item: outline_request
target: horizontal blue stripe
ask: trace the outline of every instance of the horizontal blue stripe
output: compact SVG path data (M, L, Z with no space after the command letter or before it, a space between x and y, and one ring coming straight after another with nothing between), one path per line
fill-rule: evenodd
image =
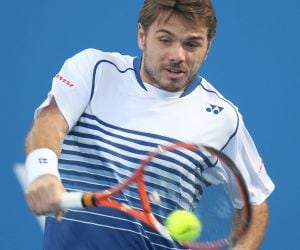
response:
M103 176L93 175L86 173L79 172L72 170L59 169L64 183L64 184L68 184L68 188L74 188L78 189L80 185L83 190L94 191L102 191L120 183L113 178L108 176ZM189 203L191 202L185 198L180 195L182 194L175 190L170 190L170 187L165 187L171 184L175 187L177 187L181 184L177 182L165 177L157 177L156 173L148 172L144 179L146 186L147 190L156 190L161 193L164 193L165 198L161 197L162 202L173 206L180 200L185 203ZM127 189L133 196L137 196L136 188L131 186L130 185ZM189 197L193 197L193 193L188 189L182 186L182 192L185 192L191 196ZM129 177L119 174L117 175L123 177L121 178L125 180ZM147 181L148 177L154 178L154 182ZM71 181L64 179L66 178L71 179ZM134 203L139 204L139 200ZM88 183L92 181L94 183ZM165 183L165 185L162 184Z
M75 211L69 211L59 223L52 217L47 217L46 222L46 230L47 237L45 239L45 246L49 249L58 249L62 248L58 239L64 239L67 245L68 249L82 249L86 247L89 249L99 249L99 241L101 244L101 249L124 249L124 243L130 239L128 245L129 249L184 249L184 248L175 243L164 238L147 225L138 221L136 218L116 210L108 208L98 208L94 209L89 209L90 213L83 213ZM74 222L76 227L76 231L74 231ZM78 245L79 241L82 245Z
M66 170L61 168L60 167L59 172L62 178L67 177L73 177L71 178L78 177L86 181L94 182L98 182L102 184L103 184L107 183L109 186L113 186L118 184L118 182L116 179L109 176L102 176L100 175L83 172L79 172L75 170Z
M78 132L72 131L74 132L70 132L69 135L87 139L91 139L105 143L119 149L137 154L145 155L149 152L148 151L142 150L124 145L119 143L116 143L103 137L98 136L90 134L79 132ZM148 146L153 148L157 148L158 144L154 143L145 142L140 140L131 140L131 142L133 142L142 146ZM110 133L110 136L121 139L121 138L120 136ZM123 139L125 139L125 137L122 138Z
M164 181L170 184L177 185L175 186L181 185L175 180L173 180L174 177L178 177L187 183L190 183L195 189L199 190L200 195L203 191L201 186L188 179L188 177L177 170L157 163L151 162L150 166L160 169L166 172L170 175L170 178L161 176L161 175L148 171L146 172L146 176L153 177L155 179ZM133 172L133 169L117 161L113 161L110 159L99 155L95 155L74 151L62 149L62 154L75 155L85 158L92 158L98 160L103 163L98 167L102 169L106 168L109 172L110 167L105 165L110 163L119 168L122 169ZM210 184L196 172L192 172L186 165L174 159L169 157L161 156L164 160L168 160L175 164L180 165L184 168L189 170L190 173L196 175L199 180L206 186ZM120 158L125 159L131 162L136 163L140 163L140 159L135 158L131 157L127 157L122 154ZM194 192L183 186L182 187L182 191L188 194L192 197ZM125 179L130 176L121 176ZM71 142L73 143L82 145L79 143ZM110 150L105 150L108 152ZM98 146L93 145L96 147Z
M96 125L83 122L79 121L81 122L77 122L76 126L79 127L86 128L100 132L106 135L126 141L136 143L140 145L152 147L156 147L157 145L156 143L152 143L148 141L145 141L131 138L122 136L115 133L110 132ZM91 135L85 135L87 136L86 138L96 139L97 137L95 134L94 136L90 134ZM72 131L68 134L73 135L74 135L79 132Z
M66 165L75 166L79 166L83 163L79 161L61 160L60 163L63 164L60 168L60 171L69 171L76 175L80 177L88 177L89 175L94 176L92 175L98 176L97 173L93 174L83 173L80 171L65 169L61 169ZM125 175L120 172L113 171L109 166L103 165L97 165L98 169L96 170L100 170L104 173L116 174L120 177L125 180L126 179L132 174L135 169L132 169L123 164L123 169L130 171L130 175ZM173 180L171 175L169 175L170 178L166 177L168 176L163 176L159 175L154 172L147 171L146 170L145 175L146 176L152 177L152 178L161 180L169 184L176 186L179 184L176 180ZM176 177L181 175L177 175L181 173L177 173ZM105 178L109 178L108 176Z
M196 177L202 181L207 185L210 184L206 180L201 177L198 172L195 172L195 168L201 166L201 173L204 168L200 163L200 162L188 155L180 151L177 150L172 152L179 155L182 157L186 158L189 162L193 164L193 168L173 158L162 154L157 156L158 159L161 159L174 164L181 167L191 174L196 175ZM77 146L82 148L93 149L99 151L99 156L103 151L114 156L136 164L140 164L141 160L140 158L136 158L127 156L123 154L117 153L116 152L97 145L93 145L89 144L81 143L77 141L65 140L64 144L68 145ZM123 147L118 147L121 149L126 149L126 151L132 153L139 154L143 157L147 155L147 151L140 150L130 147L125 146ZM151 161L151 165L158 168L163 170L172 174L178 174L178 171L163 165L157 164ZM109 159L104 160L104 158L89 154L89 155L81 153L80 155L87 158L92 158L97 159L97 157L100 161L107 162L111 162L111 160ZM182 177L186 182L191 182L184 174ZM111 144L119 146L119 144L111 143L108 141L106 142ZM126 167L119 163L120 167ZM75 151L71 151L76 155ZM115 161L113 162L118 164ZM72 154L71 152L68 153Z
M90 191L101 191L109 188L127 179L140 164L141 160L146 156L149 150L157 150L159 145L167 143L178 142L174 139L149 133L121 128L107 123L94 116L84 114L76 125L65 139L60 162L63 181L67 188L76 190L80 189ZM156 206L154 212L165 216L171 209L178 208L191 208L200 198L203 192L203 188L211 184L201 176L202 171L208 167L212 166L208 158L200 152L195 152L175 150L170 154L166 155L162 154L157 156L157 160L149 162L149 170L145 174L145 178L146 186L151 190L157 190L161 195L161 204L165 207ZM139 207L140 202L135 188L129 187L120 197L122 201L132 206ZM85 173L89 168L92 172L97 170L95 174ZM200 161L204 161L203 165Z
M153 148L154 149L158 147L160 145L157 143L152 143L147 141L134 139L127 137L121 136L117 134L107 131L104 129L100 127L93 124L90 124L82 122L78 122L76 126L87 128L98 131L109 136L138 144L142 146L148 146ZM93 139L107 143L107 144L115 146L117 148L123 149L142 154L146 154L148 152L136 149L131 148L118 143L114 143L110 140L108 140L102 137L91 134L88 134L80 132L74 131L72 131L68 134L80 137L89 139ZM204 161L208 167L210 167L214 165L216 165L211 163L207 157L200 151L195 151L195 153L199 155ZM172 151L177 154L188 158L191 162L195 162L193 158L187 155L186 156L183 152L176 150L178 151ZM197 164L200 168L202 173L202 171L206 168L198 162ZM173 143L177 142L176 140L168 138L168 142L172 142ZM134 134L138 131L127 130L127 132L130 131ZM143 133L144 136L149 135L149 133ZM163 139L167 138L168 137L163 137ZM116 128L118 127L114 126L112 127Z
M168 189L165 193L170 195L161 196L160 198L161 200L159 204L157 204L150 202L152 207L155 214L164 219L168 213L176 207L180 208L179 205L178 198L174 199L174 194L173 197ZM119 202L127 204L133 207L141 209L141 204L139 196L138 196L136 188L130 186L124 190L120 193L112 197L111 198ZM110 187L103 184L104 183L98 184L92 184L77 180L70 180L62 178L63 184L69 189L74 189L74 187L79 188L84 191L89 192L100 192L110 188Z
M161 140L172 143L175 143L177 140L174 139L169 137L164 136L151 133L149 133L133 130L128 129L116 126L105 122L101 120L98 117L85 113L81 115L83 116L82 117L92 120L96 121L103 126L120 131L125 132L129 134L138 135L147 137Z
M147 177L153 178L154 179L159 180L165 183L168 183L168 185L178 186L179 185L178 181L172 179L172 176L166 177L159 175L158 175L154 172L147 171L145 175ZM97 168L97 170L101 169L103 174L108 173L113 174L117 174L119 178L118 179L126 180L129 176L127 175L123 175L122 173L118 172L112 172L111 168L104 165L102 166L90 164L89 163L88 166L92 166ZM61 160L60 163L64 165L61 165L62 168L68 165L76 167L81 165L86 166L87 164L84 163L79 161ZM82 178L87 177L91 177L90 174L82 173L81 171L71 170L65 169L60 169L61 172L67 174L67 171L70 171L70 174L76 175L77 177ZM114 178L108 176L104 177L98 176L96 172L95 175L95 180L103 180L104 178L108 178L112 179ZM192 194L189 189L183 187L182 190L187 193ZM115 185L116 183L112 181L111 186ZM126 168L130 171L132 170L128 168L124 165L124 168ZM195 187L200 189L201 187L195 185ZM157 187L152 185L153 188ZM178 175L176 175L180 177L182 176ZM148 184L151 185L151 183Z

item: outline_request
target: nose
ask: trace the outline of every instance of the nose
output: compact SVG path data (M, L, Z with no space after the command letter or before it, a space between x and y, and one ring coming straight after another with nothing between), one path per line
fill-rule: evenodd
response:
M171 62L176 63L183 63L181 62L185 61L186 54L185 50L182 45L181 43L174 43L170 50L169 59Z

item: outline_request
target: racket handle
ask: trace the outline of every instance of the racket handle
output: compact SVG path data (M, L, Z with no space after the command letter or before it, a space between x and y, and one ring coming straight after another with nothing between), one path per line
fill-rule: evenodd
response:
M84 208L82 201L82 199L83 193L81 192L64 192L66 193L62 193L60 207L61 205L61 208L69 209L76 208Z

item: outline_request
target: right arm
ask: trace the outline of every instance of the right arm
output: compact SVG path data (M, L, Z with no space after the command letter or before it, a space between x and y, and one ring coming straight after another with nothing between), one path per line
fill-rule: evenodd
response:
M60 154L62 142L68 130L68 125L64 117L60 111L53 97L49 105L43 109L35 121L26 139L25 146L25 151L27 156L36 150L43 148L49 149L55 153L53 155L56 160ZM25 193L27 202L32 211L38 215L52 212L59 218L63 212L59 205L61 196L61 193L65 191L59 178L54 175L46 173L32 180L26 188Z
M48 98L52 97L50 104L45 106L49 99L41 106L43 109L36 118L32 128L26 139L26 168L29 173L28 178L29 184L26 190L26 197L29 207L37 214L43 214L51 212L60 217L62 211L59 205L62 192L65 191L61 182L57 167L62 143L70 127L74 126L79 118L85 110L90 100L93 86L91 80L95 64L100 60L106 58L109 54L93 49L89 49L81 52L66 60L63 66L57 75L53 78L51 91Z

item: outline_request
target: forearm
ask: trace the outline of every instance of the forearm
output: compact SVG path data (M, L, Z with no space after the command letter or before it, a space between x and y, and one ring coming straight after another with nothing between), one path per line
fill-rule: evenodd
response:
M259 249L260 246L264 237L268 222L269 215L268 211L268 207L266 202L265 202L260 205L253 205L252 208L252 218L251 223L248 230L243 237L240 238L233 249L236 250L241 250L239 249L248 250L254 250Z
M58 109L57 105L53 99L51 103L48 107L46 107L35 121L33 126L26 139L25 144L25 152L27 156L31 151L40 148L49 148L58 155L60 154L61 146L63 140L68 128L67 124L64 118Z
M62 141L68 129L67 124L63 116L60 112L56 104L54 98L49 106L44 109L35 121L33 126L26 139L25 146L26 155L27 155L25 166L27 171L28 181L29 184L25 191L26 197L30 208L37 214L43 214L52 212L59 217L63 214L60 204L61 193L64 192L64 188L60 180L58 169L58 157L60 153Z
M35 123L28 135L26 139L25 146L25 152L27 156L31 151L32 151L39 148L48 148L55 152L57 156L58 155L60 154L62 137L57 129L54 124L52 124L49 122L47 117L39 117L35 122Z
M64 117L60 111L54 99L53 98L49 105L50 106L45 107L34 122L33 126L26 139L25 146L26 156L26 164L25 162L28 178L28 182L29 184L42 175L51 174L55 176L60 180L57 164L58 166L58 157L60 153L62 141L68 129L67 123Z

